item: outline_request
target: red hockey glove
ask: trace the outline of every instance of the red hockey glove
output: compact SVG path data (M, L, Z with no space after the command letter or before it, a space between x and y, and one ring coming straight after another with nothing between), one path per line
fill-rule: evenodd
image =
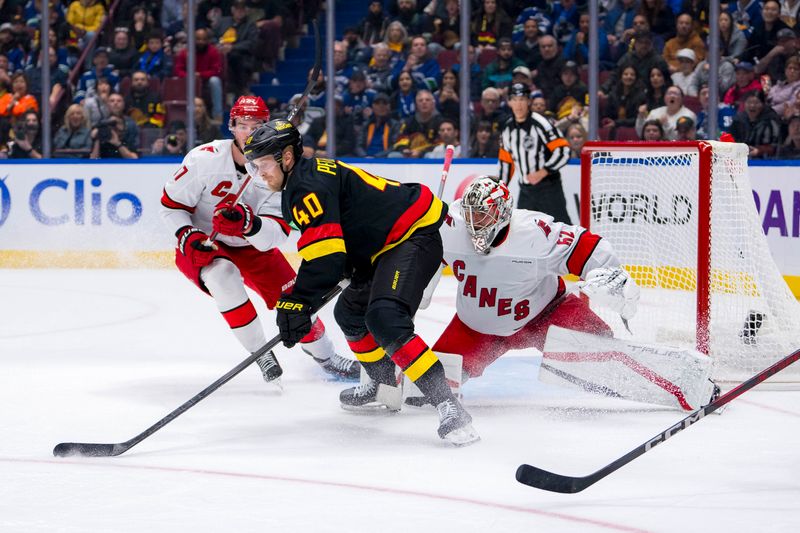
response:
M261 225L261 219L255 215L252 209L244 204L238 203L234 205L227 204L221 207L216 210L212 220L213 230L219 234L238 237L242 237L251 235L257 232Z
M291 348L311 331L312 326L311 313L309 306L305 303L294 299L287 295L278 300L275 307L277 313L276 320L283 343L287 348Z
M187 257L192 264L197 267L203 267L208 265L215 258L218 248L212 243L210 247L203 243L210 237L199 229L190 226L186 226L178 231L178 249L180 253Z

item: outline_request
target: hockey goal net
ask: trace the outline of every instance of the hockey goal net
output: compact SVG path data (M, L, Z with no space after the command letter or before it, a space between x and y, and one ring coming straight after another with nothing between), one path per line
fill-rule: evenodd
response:
M587 143L581 154L581 224L610 241L628 271L643 289L638 313L630 322L630 334L619 318L593 306L619 337L673 345L691 345L714 358L714 378L731 383L747 378L800 347L800 305L790 291L773 260L755 206L747 170L748 147L743 144L699 141L662 143ZM772 382L800 383L800 367L792 367L774 377Z

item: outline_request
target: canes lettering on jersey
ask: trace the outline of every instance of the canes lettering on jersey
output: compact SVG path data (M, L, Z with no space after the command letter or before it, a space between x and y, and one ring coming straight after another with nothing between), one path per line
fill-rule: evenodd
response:
M478 298L478 308L495 308L498 317L512 314L515 321L523 320L530 315L530 303L528 299L522 299L514 304L514 298L498 298L498 287L483 286L483 280L479 281L477 275L468 273L466 263L460 259L453 262L452 267L454 276L460 283L460 295L469 298Z
M529 183L525 180L527 175L541 169L547 169L550 175L556 175L561 167L567 163L569 158L569 143L547 119L539 114L534 112L525 122L518 123L513 116L507 120L501 134L501 146L498 157L499 161L499 176L502 182L507 184L517 171L517 181L523 185Z

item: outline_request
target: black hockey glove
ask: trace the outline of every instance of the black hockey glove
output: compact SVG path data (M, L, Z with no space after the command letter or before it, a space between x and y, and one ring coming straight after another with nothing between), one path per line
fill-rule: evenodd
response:
M311 312L308 304L294 299L289 294L279 299L275 306L277 313L276 320L284 346L291 348L311 331L312 325Z

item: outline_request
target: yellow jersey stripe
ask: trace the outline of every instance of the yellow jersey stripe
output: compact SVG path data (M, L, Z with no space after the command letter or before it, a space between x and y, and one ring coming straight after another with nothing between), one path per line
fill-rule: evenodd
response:
M417 380L434 364L438 361L437 357L429 348L425 352L403 371L406 376L413 381Z
M312 243L298 251L301 257L306 261L311 261L320 257L336 253L346 253L345 244L343 238L332 238L330 239L326 239Z
M371 262L374 263L379 256L400 244L409 238L417 229L435 224L441 218L443 207L442 201L434 197L433 201L428 211L409 228L402 238L395 242L384 247L371 257Z
M380 346L374 350L367 352L360 353L354 352L356 359L361 362L368 363L373 363L381 360L385 355L385 351Z

